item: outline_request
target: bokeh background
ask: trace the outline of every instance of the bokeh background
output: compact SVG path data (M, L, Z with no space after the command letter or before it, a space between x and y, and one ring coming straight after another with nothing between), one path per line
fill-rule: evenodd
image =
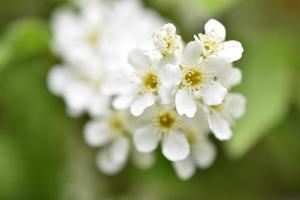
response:
M300 47L300 0L144 0L145 6L152 8L177 25L185 40L191 40L194 33L201 32L205 21L210 18L219 19L227 28L229 39L236 39L242 42L245 49L243 58L234 64L243 70L243 82L236 90L241 92L248 98L247 114L238 122L234 129L235 135L231 141L224 143L215 141L218 145L218 158L212 167L207 170L199 171L190 181L184 182L177 178L169 162L157 152L157 161L153 168L147 171L138 170L130 164L117 176L105 176L98 172L94 164L94 151L83 142L81 130L86 118L72 119L66 115L64 102L50 93L47 88L46 81L48 69L60 61L51 52L51 34L49 24L51 14L55 8L68 2L61 0L0 0L0 200L98 200L102 199L173 200L189 199L217 200L221 199L242 200L296 200L300 199L300 63L299 59Z

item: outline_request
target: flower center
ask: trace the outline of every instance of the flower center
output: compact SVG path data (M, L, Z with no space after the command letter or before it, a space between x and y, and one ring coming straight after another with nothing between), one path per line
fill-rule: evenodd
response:
M161 48L160 51L164 56L170 55L173 54L178 46L176 43L176 37L171 35L166 35L163 39L165 44L165 48Z
M85 41L90 45L95 45L99 42L100 38L100 36L98 32L96 31L90 31L85 37Z
M204 78L203 72L198 68L194 67L192 67L184 71L183 76L183 85L184 85L193 89L196 89L200 87L203 82Z
M218 48L218 47L217 43L213 40L214 39L206 35L200 34L199 35L200 40L204 43L203 44L204 47L203 52L204 56L206 57L216 52Z
M113 114L112 114L109 118L108 122L110 130L114 133L119 132L121 132L123 128L124 124L124 120L123 119L119 114L115 113Z
M161 129L164 131L168 131L173 129L176 128L177 124L177 119L176 114L172 111L164 111L160 113L159 114L156 120L159 127Z
M158 89L160 82L158 76L153 72L150 72L146 73L142 79L143 83L144 86L146 90L153 92L156 92Z
M223 110L224 107L223 104L218 105L210 106L210 109L218 112L219 111Z

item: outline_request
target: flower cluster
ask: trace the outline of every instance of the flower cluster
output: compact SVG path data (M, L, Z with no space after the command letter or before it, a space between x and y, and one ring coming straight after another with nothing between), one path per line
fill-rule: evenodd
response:
M243 49L240 43L236 41L225 41L226 32L224 26L218 21L211 19L205 25L205 33L196 35L193 41L186 44L178 34L174 25L169 23L162 26L163 20L152 12L141 7L138 1L117 1L109 5L102 0L78 1L80 13L63 8L56 13L53 21L54 49L57 54L62 57L64 64L52 68L49 74L49 88L55 94L63 97L67 105L68 111L71 116L78 116L86 112L91 117L91 121L87 123L84 129L84 139L90 146L99 148L99 152L96 157L96 162L99 169L106 174L114 174L121 170L130 156L137 165L144 168L150 166L154 160L153 152L161 144L162 154L171 161L178 176L182 179L188 179L194 174L197 168L206 168L210 166L216 157L216 150L209 138L211 132L218 140L229 140L232 135L231 126L235 120L244 114L245 99L242 95L228 92L231 88L241 82L241 71L237 68L233 67L232 62L241 58Z

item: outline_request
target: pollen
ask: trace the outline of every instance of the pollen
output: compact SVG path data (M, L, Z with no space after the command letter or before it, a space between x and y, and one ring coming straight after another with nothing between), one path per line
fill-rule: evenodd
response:
M164 37L165 44L165 48L163 48L161 49L161 53L164 55L170 55L174 53L176 48L176 37L174 36L168 35Z
M99 33L96 31L90 31L85 37L86 42L91 45L94 45L98 43L100 39Z
M204 78L203 72L199 69L195 67L191 67L184 71L183 78L183 85L191 88L192 89L197 89L202 85Z
M219 111L223 110L224 108L223 104L218 105L210 106L210 109L218 112Z
M108 124L110 129L113 133L117 133L122 131L124 125L124 121L122 117L122 115L121 117L118 113L114 113L109 117Z
M216 42L215 43L214 39L206 35L200 34L199 35L200 40L203 42L204 49L203 50L203 55L206 57L216 52L218 48L218 46Z
M149 72L145 74L142 80L143 82L144 88L149 91L154 92L156 92L157 91L160 84L160 82L158 76L153 72Z
M167 110L169 111L164 111L162 112L158 115L156 120L159 127L161 129L164 131L168 131L173 129L176 128L177 124L177 118L175 113L173 112L175 111Z

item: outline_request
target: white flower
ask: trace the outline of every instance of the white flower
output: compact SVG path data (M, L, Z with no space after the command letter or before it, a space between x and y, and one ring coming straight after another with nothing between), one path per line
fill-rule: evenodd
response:
M204 60L199 57L202 51L201 43L197 41L193 41L188 44L184 51L183 58L181 65L181 70L178 66L176 75L179 85L175 98L175 103L177 112L181 115L185 114L186 116L190 118L194 116L197 110L197 103L202 102L207 105L216 105L221 104L227 92L226 85L223 85L223 80L227 80L227 77L232 74L233 69L230 63L221 58L217 57L210 57Z
M52 26L54 38L54 49L63 59L66 64L62 69L53 69L49 74L49 88L56 94L64 97L68 106L68 110L71 115L78 115L85 111L93 115L98 115L106 107L107 103L102 102L107 100L111 93L107 92L111 89L104 90L104 83L112 80L123 70L133 71L127 61L128 54L130 50L139 45L151 46L151 33L161 25L161 19L154 13L143 8L139 1L123 0L125 1L117 1L109 4L104 1L90 0L92 1L78 0L79 10L76 12L70 9L60 9L54 15L52 22ZM97 85L102 85L99 89Z
M182 126L181 121L181 117L177 114L173 108L159 108L155 113L150 122L143 127L138 129L134 132L133 141L138 151L145 153L150 153L156 149L160 141L162 142L162 152L165 157L169 160L173 161L177 161L185 159L188 155L190 151L190 147L187 138L180 128Z
M210 19L205 25L205 34L198 34L198 36L195 36L195 39L200 42L204 48L202 54L205 58L211 56L211 55L218 56L219 56L225 59L229 62L238 61L241 57L243 52L243 48L240 42L232 40L228 41L225 41L226 32L225 28L221 23L216 20L212 19Z
M88 145L92 147L103 147L98 152L96 159L97 167L98 165L99 170L106 174L114 174L119 172L125 165L128 159L130 152L130 143L131 132L133 128L133 123L126 112L110 111L107 115L90 121L86 125L84 129L84 138ZM138 152L134 149L132 149L133 160L138 167L143 168L149 168L154 162L154 158L152 154L142 154ZM141 157L145 157L146 160L141 160Z
M197 168L204 169L208 168L212 164L215 159L216 155L216 149L214 145L210 142L208 137L209 129L205 114L201 109L201 112L198 112L196 116L192 119L185 120L184 124L182 129L187 138L190 145L190 153L188 157L183 160L173 162L173 166L177 175L181 179L186 180L192 177L195 172Z
M54 50L66 61L77 66L81 67L83 71L91 65L112 70L117 70L128 67L127 58L129 51L139 45L149 46L151 42L151 33L159 27L162 23L161 18L157 15L149 10L143 8L139 1L124 0L122 1L108 2L100 0L98 1L93 0L91 1L79 1L79 13L69 9L61 9L56 12L53 17L52 24L54 39Z
M191 137L195 137L194 141L191 145L191 151L189 155L186 159L175 162L173 162L173 165L177 175L180 179L186 180L192 177L196 171L197 168L204 169L208 168L213 162L216 156L216 151L215 146L207 139L209 138L198 138L199 133L189 132L191 133L186 132L189 134L193 134L195 135Z
M92 77L86 74L81 73L73 68L68 66L56 66L51 69L49 73L48 80L48 85L51 91L55 94L63 97L67 105L69 112L72 116L77 116L87 111L91 116L98 116L106 112L108 108L109 104L109 97L103 93L103 90L106 86L104 72L99 74L97 77L95 73Z
M179 56L182 54L183 42L180 36L176 34L176 28L173 24L167 23L169 24L164 25L161 29L153 33L153 41L155 46L162 56L162 57L167 59L168 62L175 63L179 60Z
M129 151L130 143L128 136L126 132L124 121L124 116L120 113L115 113L111 112L107 117L107 118L95 120L88 122L84 129L84 136L85 140L90 146L95 147L105 147L98 154L96 160L98 168L104 173L109 174L114 174L121 170L126 162L128 155Z
M69 63L75 63L79 66L84 65L88 65L92 62L97 63L100 59L98 54L102 51L102 42L103 38L106 34L103 33L107 30L104 27L105 18L104 20L104 13L100 6L90 7L79 11L79 15L70 9L65 9L67 8L57 10L53 16L52 25L54 40L54 50L61 56Z
M207 115L208 121L209 126L216 138L220 140L227 140L231 138L232 136L232 131L230 127L234 120L241 117L244 114L246 101L244 97L242 95L234 93L229 93L225 98L222 104L215 106L210 106L206 108Z
M142 114L145 109L153 105L157 100L161 100L165 105L169 102L169 98L168 94L171 92L170 83L171 79L163 78L173 72L167 67L161 67L158 60L152 58L144 51L140 49L134 49L129 55L129 62L134 69L133 73L127 76L130 80L125 81L126 80L126 75L123 77L123 81L116 81L117 87L112 84L113 88L118 88L120 94L117 97L114 101L113 105L118 109L123 108L130 106L130 111L134 116L138 116Z

